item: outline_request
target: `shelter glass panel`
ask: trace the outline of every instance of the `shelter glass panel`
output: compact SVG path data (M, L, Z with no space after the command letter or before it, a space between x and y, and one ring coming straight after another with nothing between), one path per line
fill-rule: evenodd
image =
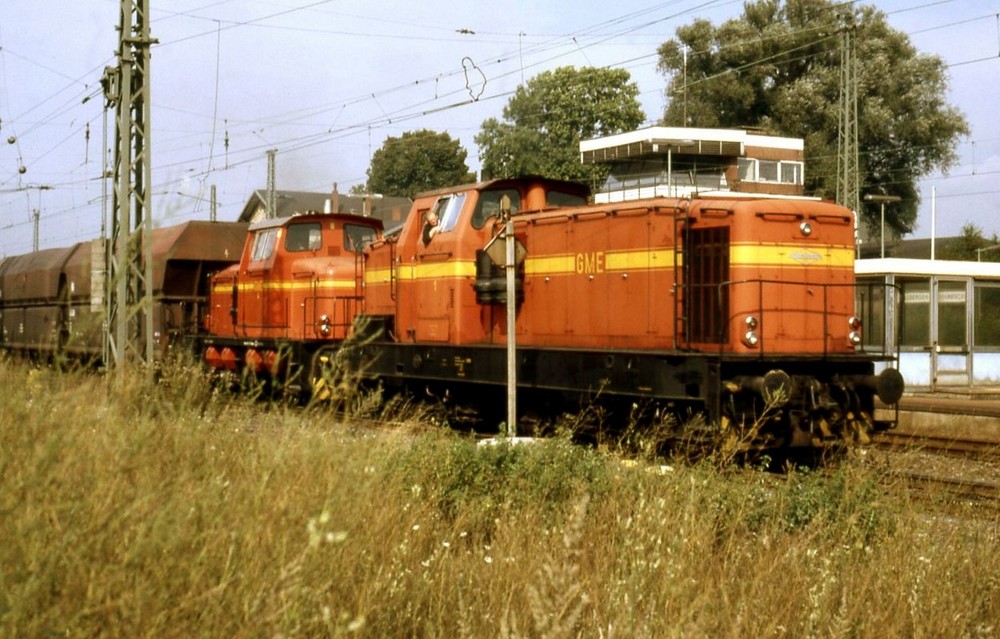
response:
M884 348L885 326L885 282L881 279L859 281L856 290L856 305L862 321L862 327L863 346L867 349L875 349L880 350Z
M974 289L974 346L979 347L1000 347L1000 285L996 284L976 283Z
M900 286L902 293L902 307L900 315L901 327L901 345L915 347L925 347L929 345L930 339L930 292L929 280L900 281Z
M938 340L938 344L947 347L964 347L968 344L966 328L967 324L966 282L940 282L938 286Z

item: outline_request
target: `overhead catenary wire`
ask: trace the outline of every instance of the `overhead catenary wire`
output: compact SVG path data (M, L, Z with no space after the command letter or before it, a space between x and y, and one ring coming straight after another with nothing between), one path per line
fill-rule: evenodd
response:
M354 121L338 127L330 126L327 130L303 136L287 138L278 145L283 152L295 152L330 141L341 140L360 131L369 131L374 127L384 126L388 121L395 125L412 121L431 113L435 113L463 107L468 103L454 98L460 89L437 96L439 103L432 100L412 101L402 108L387 111L379 104L383 116ZM587 37L610 39L615 37L614 33L608 34L606 30L618 20L624 20L629 16L623 16L617 19L602 22L590 28L581 30L572 36L568 46L565 34L553 37L552 41L545 43L553 54L533 65L537 67L569 55L567 48L577 49L594 46L594 42L586 41ZM210 174L219 170L212 161L214 150L210 148L207 158L201 154L194 155L164 164L155 164L157 171L167 168L179 168L205 162L207 167L200 172L191 172L188 176L203 180ZM263 147L252 146L243 150L241 156L234 158L233 166L244 166L262 161L258 153ZM284 121L279 118L276 124L288 125L317 116L316 108L306 108L295 114L291 119ZM327 106L319 114L336 110L339 116L347 106L347 102L338 102ZM419 85L421 81L412 81L392 87L386 91L401 91ZM435 83L458 74L462 70L457 69L431 77ZM528 49L518 46L513 48L511 55L504 62L517 59ZM521 66L517 64L505 74L501 73L491 77L497 77L522 73ZM264 26L256 21L245 21L226 28L240 26ZM540 45L530 49L533 55L546 51L545 46ZM222 29L221 23L217 28L202 35L214 33L218 39ZM509 96L509 92L488 97L494 100ZM299 9L319 6L328 3L321 2L310 4ZM649 10L658 10L672 3L664 3ZM628 25L631 32L643 26ZM164 183L175 183L185 178L177 178ZM521 36L515 35L520 45ZM644 58L652 58L657 54L652 54ZM379 90L375 95L385 95ZM359 101L367 96L357 96ZM215 123L217 113L212 116ZM497 64L496 68L501 68L502 64ZM366 97L371 100L371 93ZM269 15L280 15L284 12ZM307 122L301 126L309 126ZM47 153L52 154L51 148ZM215 135L213 131L212 142Z

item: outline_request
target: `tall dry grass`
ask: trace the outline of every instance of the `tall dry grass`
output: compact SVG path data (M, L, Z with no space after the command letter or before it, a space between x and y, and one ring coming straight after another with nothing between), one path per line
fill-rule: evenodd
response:
M908 502L905 492L888 491L862 466L850 464L825 472L794 472L782 477L705 465L629 465L558 438L535 445L482 447L453 432L403 426L381 431L358 429L322 410L293 410L211 393L196 371L183 368L154 383L139 373L120 381L85 375L64 376L0 361L0 587L0 637L401 637L990 637L1000 632L1000 567L996 517L970 511L967 517L939 516Z

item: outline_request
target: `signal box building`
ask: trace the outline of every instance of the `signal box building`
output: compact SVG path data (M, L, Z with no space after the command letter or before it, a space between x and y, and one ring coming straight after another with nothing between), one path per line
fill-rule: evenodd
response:
M652 197L685 197L697 194L703 196L721 193L731 196L736 193L765 194L776 196L802 196L804 180L804 143L802 139L755 134L745 130L658 126L580 142L580 152L582 163L610 165L611 172L605 183L596 189L594 196L597 203L616 202Z

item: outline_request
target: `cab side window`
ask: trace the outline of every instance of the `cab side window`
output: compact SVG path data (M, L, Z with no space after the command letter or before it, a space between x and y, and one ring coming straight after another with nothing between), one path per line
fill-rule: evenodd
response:
M437 214L439 222L439 228L438 232L447 232L454 228L466 200L467 193L460 193L439 198L434 206L434 210Z

